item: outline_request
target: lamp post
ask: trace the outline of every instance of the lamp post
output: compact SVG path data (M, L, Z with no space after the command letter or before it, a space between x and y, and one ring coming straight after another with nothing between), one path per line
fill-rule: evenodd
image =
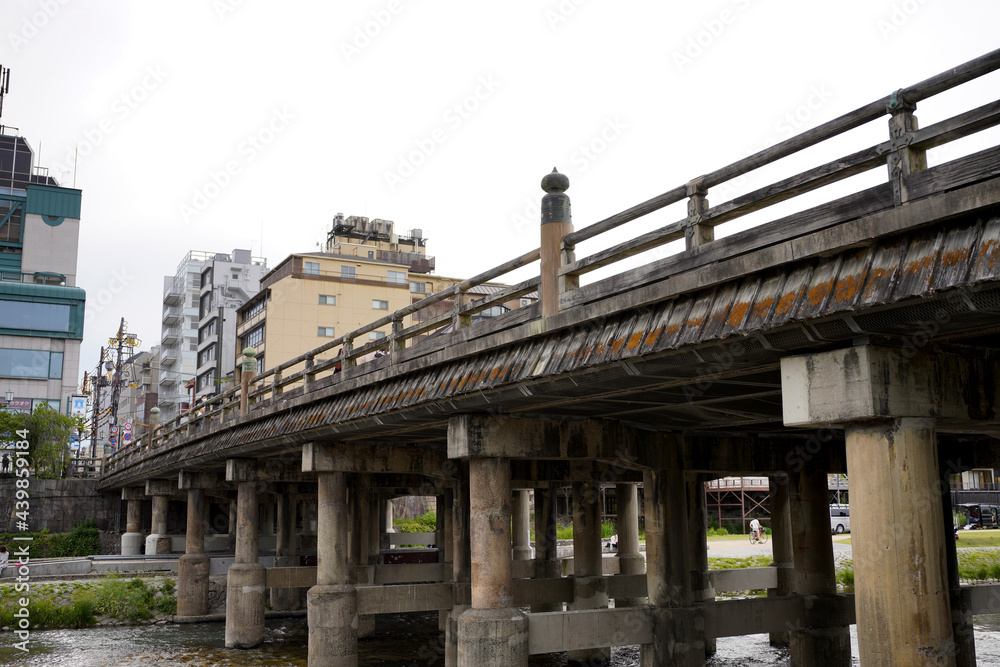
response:
M9 409L10 404L12 401L14 396L14 392L12 389L8 389L5 393L6 403L7 408Z

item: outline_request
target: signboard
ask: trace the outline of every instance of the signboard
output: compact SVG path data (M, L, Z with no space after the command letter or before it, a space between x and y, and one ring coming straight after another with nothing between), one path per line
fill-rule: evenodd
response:
M17 410L25 410L30 411L32 406L32 399L28 398L13 398L8 404L8 409Z
M132 429L132 425L130 422L126 422L124 425L125 432L126 431L131 431Z
M70 396L70 405L69 414L73 416L86 417L87 399L86 395L79 395L75 394Z
M114 425L113 425L111 426L110 427L110 433L113 435L117 434L119 429L118 430L118 426Z
M113 436L112 435L109 439L109 445L113 446L117 444L117 438Z
M124 443L130 442L132 438L132 434L129 432L127 432L123 434L122 439Z

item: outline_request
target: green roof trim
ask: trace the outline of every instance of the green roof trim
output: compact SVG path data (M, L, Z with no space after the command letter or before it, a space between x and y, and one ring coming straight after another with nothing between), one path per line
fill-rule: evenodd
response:
M12 322L0 319L0 334L20 336L26 336L82 340L84 327L86 293L82 288L28 283L0 282L0 302L21 302L39 304L50 304L68 307L68 326L59 327L60 330L45 329L43 323L37 328L3 326ZM7 305L13 308L13 303Z
M58 226L67 218L76 219L80 218L82 191L74 189L36 184L29 184L27 191L26 214L39 214L45 223L54 226Z

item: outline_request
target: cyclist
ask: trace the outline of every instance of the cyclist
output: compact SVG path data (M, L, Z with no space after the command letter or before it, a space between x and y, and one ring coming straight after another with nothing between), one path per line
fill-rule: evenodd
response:
M751 533L754 537L754 542L760 542L763 530L762 526L757 518L753 518L750 523Z

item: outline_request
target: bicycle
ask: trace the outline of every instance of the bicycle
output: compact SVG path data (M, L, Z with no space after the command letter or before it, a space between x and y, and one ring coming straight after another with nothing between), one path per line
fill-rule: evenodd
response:
M755 531L751 531L749 538L751 545L760 544L766 544L768 540L768 535L762 528L759 533Z

